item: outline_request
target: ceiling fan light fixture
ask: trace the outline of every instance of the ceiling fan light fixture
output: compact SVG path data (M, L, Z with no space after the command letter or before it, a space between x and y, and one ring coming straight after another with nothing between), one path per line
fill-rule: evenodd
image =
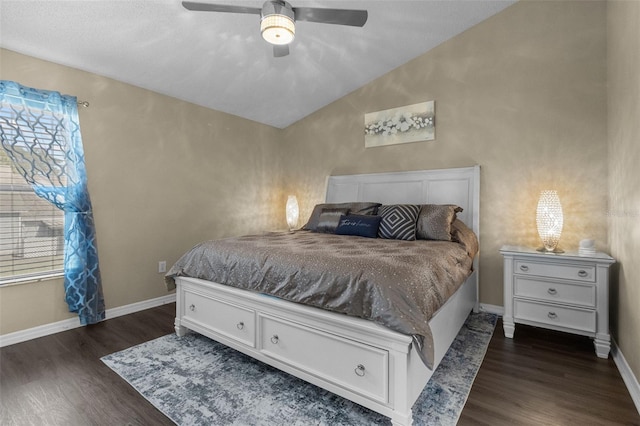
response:
M291 4L284 0L266 0L261 8L244 6L215 4L190 1L182 1L182 6L188 10L210 12L257 14L261 17L260 24L261 34L264 40L273 45L273 57L283 57L289 54L289 44L294 40L296 30L295 21L304 21L328 24L353 26L358 27L364 26L368 17L368 12L364 10L338 9L329 8L301 7L293 8Z
M277 45L283 45L291 43L295 36L295 24L292 18L285 15L277 14L272 14L263 17L261 21L261 32L263 39L272 44Z

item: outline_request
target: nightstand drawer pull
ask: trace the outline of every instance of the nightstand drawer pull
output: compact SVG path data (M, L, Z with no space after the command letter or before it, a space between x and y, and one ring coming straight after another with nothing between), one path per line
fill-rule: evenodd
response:
M557 314L554 312L550 312L547 314L548 318L552 319L556 319L557 318Z
M520 270L524 271L525 272L529 270L529 267L525 265L520 265Z
M192 312L195 311L196 308L194 304L191 304L189 307L189 308Z
M240 330L244 329L244 322L240 322L237 324L237 328Z
M361 377L365 376L365 368L362 364L358 364L356 368L354 370L356 375L360 376Z
M547 290L548 294L552 295L556 295L557 294L557 290L554 288L550 288Z
M579 271L578 272L578 276L583 278L588 276L588 274L585 270L581 270Z
M279 339L278 335L273 335L270 339L270 341L274 344L278 344L279 340Z

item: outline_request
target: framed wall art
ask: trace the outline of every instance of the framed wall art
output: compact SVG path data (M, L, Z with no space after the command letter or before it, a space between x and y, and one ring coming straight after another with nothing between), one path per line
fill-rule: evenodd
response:
M365 114L364 121L365 146L366 148L431 140L435 140L435 101L428 101L426 102L385 110Z

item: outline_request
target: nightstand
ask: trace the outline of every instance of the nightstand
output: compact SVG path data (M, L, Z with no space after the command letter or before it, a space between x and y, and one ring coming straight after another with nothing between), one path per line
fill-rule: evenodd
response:
M610 346L608 296L609 292L609 268L615 261L612 257L600 252L590 256L579 255L578 252L568 252L560 254L539 252L531 248L515 246L503 246L500 251L504 258L504 309L503 324L505 337L513 338L516 323L535 326L593 337L597 357L608 358Z

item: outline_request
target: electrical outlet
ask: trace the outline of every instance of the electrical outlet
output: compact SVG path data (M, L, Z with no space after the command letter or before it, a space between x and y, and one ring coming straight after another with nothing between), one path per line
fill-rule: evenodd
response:
M166 261L159 261L158 264L158 273L165 273L166 271Z

